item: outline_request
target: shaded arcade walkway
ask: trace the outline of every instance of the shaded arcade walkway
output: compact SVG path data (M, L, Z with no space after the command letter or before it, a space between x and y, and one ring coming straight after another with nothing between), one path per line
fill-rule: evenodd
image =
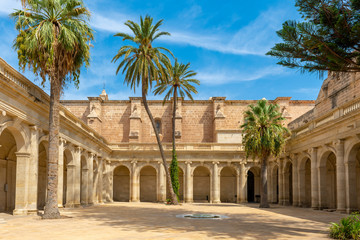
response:
M238 205L234 204L220 204L216 205L204 204L187 204L180 206L166 206L162 204L150 203L114 203L94 207L66 210L62 213L65 218L58 220L40 220L37 216L15 217L0 213L0 219L6 219L0 222L0 239L292 239L326 239L329 222L337 221L346 215L299 208L274 206L274 208L267 210L259 210L255 204ZM224 214L231 218L220 220L211 220L207 219L201 220L176 218L175 215L195 212Z

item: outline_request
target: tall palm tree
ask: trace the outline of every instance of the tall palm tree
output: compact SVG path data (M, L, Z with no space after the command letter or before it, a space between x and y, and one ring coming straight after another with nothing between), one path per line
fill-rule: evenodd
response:
M117 33L115 36L121 37L125 41L130 41L133 45L122 46L112 61L115 62L120 59L123 58L117 69L116 74L118 74L121 69L123 69L122 73L125 74L124 82L135 91L137 87L141 86L143 104L148 115L154 130L165 170L172 204L178 204L178 201L172 187L170 175L163 148L158 131L157 131L155 122L147 102L147 98L148 90L152 88L153 81L159 82L165 80L165 67L170 60L169 59L164 52L172 54L168 49L161 47L152 47L153 41L162 36L171 35L167 32L159 32L159 28L162 24L163 20L158 21L154 26L153 23L153 18L147 15L144 19L140 16L140 25L132 21L128 20L125 25L130 28L134 35L134 37L126 33Z
M172 144L173 150L172 161L170 169L171 177L175 193L179 198L178 166L177 161L176 151L175 136L175 124L177 104L177 98L179 94L183 99L186 95L189 99L193 100L192 93L198 94L195 86L191 85L193 84L200 85L200 81L194 78L197 73L189 69L190 67L190 63L185 64L179 63L176 58L173 67L171 63L167 64L167 81L162 81L155 87L154 94L157 95L163 94L166 90L167 92L164 98L164 103L172 97L174 98L173 105L172 132Z
M261 162L261 178L260 193L261 197L260 208L269 208L267 193L267 166L269 157L272 155L276 157L282 152L285 141L285 137L289 132L287 128L283 126L282 122L284 119L279 111L279 106L275 104L269 104L266 98L258 101L256 105L249 105L248 111L245 111L245 122L241 127L243 131L243 143L245 147L246 156L248 157L259 158Z
M17 10L10 15L15 20L16 28L19 32L14 42L14 47L18 52L19 65L24 71L27 66L36 74L41 76L43 87L46 81L50 81L50 100L49 123L49 150L47 166L47 198L43 218L59 218L60 214L58 208L57 198L59 142L59 112L60 98L64 85L68 82L73 81L77 87L79 83L80 69L83 65L88 66L90 57L90 41L93 40L93 32L88 23L90 13L84 5L82 0L26 0L26 9L22 10Z

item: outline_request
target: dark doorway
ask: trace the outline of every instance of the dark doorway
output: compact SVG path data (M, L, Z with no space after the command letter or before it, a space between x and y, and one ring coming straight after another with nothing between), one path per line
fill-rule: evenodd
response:
M247 187L248 193L247 191L248 198L248 202L255 202L255 183L254 174L250 171L248 171L247 182Z

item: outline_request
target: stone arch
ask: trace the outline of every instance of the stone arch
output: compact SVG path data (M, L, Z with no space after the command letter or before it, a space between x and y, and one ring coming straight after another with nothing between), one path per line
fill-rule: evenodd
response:
M0 131L0 212L12 212L15 208L16 181L16 167L17 161L16 152L22 148L17 145L19 144L24 144L24 141L20 139L21 135L16 129L11 129L5 128ZM17 136L13 135L14 132Z
M211 173L210 169L206 166L198 166L193 169L193 200L196 202L208 202L210 201L211 181Z
M220 174L220 202L236 203L237 199L237 187L238 189L237 182L237 174L238 176L236 169L232 166L226 166L221 169Z
M284 192L284 199L285 205L292 205L293 201L293 165L291 161L286 161L285 164L283 172L284 180L283 182L284 186L283 190Z
M347 181L349 184L348 183L346 187L347 195L347 202L348 200L347 207L349 212L358 211L360 210L360 143L358 142L356 143L351 145L350 149L345 159L345 167L346 167L348 171Z
M27 139L31 139L29 137L29 129L27 129L21 125L21 121L14 121L10 120L10 121L3 122L0 126L0 136L4 130L6 130L10 132L15 140L16 144L16 148L17 152L27 152L27 146L30 144L27 144Z
M319 163L319 172L320 178L319 176L320 194L320 208L325 209L336 209L337 203L337 194L336 181L337 183L336 174L336 154L332 151L329 150L324 152L321 156Z
M157 190L158 192L157 185L157 168L150 165L144 165L140 170L140 201L143 202L156 202L157 200Z
M279 203L279 168L278 164L276 164L272 167L271 172L271 177L270 175L271 181L271 185L272 197L271 202L276 204Z
M248 202L259 202L260 200L260 168L256 166L254 166L250 168L247 173L247 198Z
M130 170L127 166L123 165L119 165L114 169L113 174L113 199L114 201L123 202L129 202L130 200Z
M80 203L83 205L87 205L88 203L88 185L89 187L88 180L88 166L87 159L85 155L81 155L81 160L80 165L81 163L80 181Z
M46 201L47 185L47 168L48 148L47 150L48 142L44 140L39 143L38 156L38 183L37 204L37 209L42 210L44 209Z
M300 160L299 171L299 180L300 180L299 185L299 189L300 197L299 195L300 201L300 206L305 207L311 207L312 196L311 195L311 160L307 155Z

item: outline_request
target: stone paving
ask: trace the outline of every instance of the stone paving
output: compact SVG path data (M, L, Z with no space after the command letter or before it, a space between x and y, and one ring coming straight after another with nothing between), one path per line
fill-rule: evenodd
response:
M212 239L326 239L330 222L336 222L347 215L334 212L317 211L309 209L279 206L275 205L266 210L257 208L258 204L247 204L243 205L231 204L186 204L178 206L167 206L163 204L151 203L112 203L84 208L70 209L63 209L62 214L63 218L58 220L42 220L37 216L14 216L0 213L0 239L22 239L86 239L90 240L97 239ZM211 213L225 215L230 218L221 220L211 219L192 219L176 218L176 215L190 213Z

